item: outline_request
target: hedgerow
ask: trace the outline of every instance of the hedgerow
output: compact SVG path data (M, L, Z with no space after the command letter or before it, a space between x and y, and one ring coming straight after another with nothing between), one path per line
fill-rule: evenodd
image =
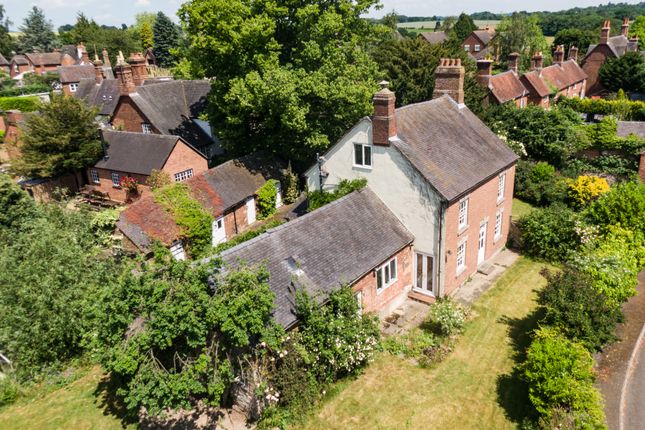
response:
M341 180L338 185L333 191L329 192L321 190L312 191L308 192L308 201L309 199L308 211L312 211L336 200L354 191L364 188L367 184L367 179L363 178L350 180Z
M645 102L641 101L599 99L583 98L567 98L563 97L558 100L558 106L568 107L580 113L603 115L613 115L623 117L627 120L640 121L645 120Z
M6 111L11 110L18 110L22 112L30 112L38 110L40 106L40 99L37 97L0 97L0 110Z

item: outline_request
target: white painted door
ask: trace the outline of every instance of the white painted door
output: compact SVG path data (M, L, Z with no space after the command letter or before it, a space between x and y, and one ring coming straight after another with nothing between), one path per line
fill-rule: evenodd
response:
M173 243L169 248L172 255L175 260L182 261L186 259L186 255L181 242L180 241Z
M486 241L487 223L480 226L478 241L478 253L477 266L484 262L485 258L486 246Z
M275 183L276 193L276 204L275 202L276 208L277 208L281 207L283 203L282 204L281 188L281 184L279 181Z
M420 291L427 294L434 295L434 261L432 256L417 252L415 254L415 288Z
M223 216L213 221L212 226L212 246L215 246L226 241L226 234L224 226L224 221Z
M252 197L246 200L247 218L247 224L251 224L255 222L256 220L256 212L255 201L254 197Z

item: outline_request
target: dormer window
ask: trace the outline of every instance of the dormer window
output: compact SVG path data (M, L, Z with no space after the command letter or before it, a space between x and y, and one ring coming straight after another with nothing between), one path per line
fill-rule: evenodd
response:
M366 168L372 168L372 161L371 146L363 144L355 143L354 146L354 166Z
M147 123L142 123L142 132L145 134L152 134L152 128L151 124Z

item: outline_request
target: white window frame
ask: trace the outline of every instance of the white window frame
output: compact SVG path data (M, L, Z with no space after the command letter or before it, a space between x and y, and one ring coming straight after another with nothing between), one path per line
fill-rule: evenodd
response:
M458 230L460 231L464 229L468 226L468 216L469 200L469 196L460 200L458 206Z
M393 284L398 280L398 269L397 258L395 257L386 262L375 270L375 274L377 283L376 291L377 289L377 294L382 292ZM394 273L392 276L392 271Z
M111 174L112 186L115 188L120 188L120 180L121 180L120 176L118 172L111 172Z
M153 131L150 123L141 123L142 131L145 134L152 134Z
M353 143L352 149L353 149L352 157L353 159L353 166L356 167L371 169L373 165L373 155L372 146L368 144L357 143ZM361 159L359 164L357 158L357 147L361 146ZM365 162L367 157L366 156L369 152L369 164Z
M224 217L223 216L214 220L212 224L212 246L215 246L219 244L227 241L225 229ZM222 236L217 235L215 234L220 231L224 232Z
M79 83L71 83L70 82L69 87L70 92L76 92L78 88Z
M457 264L456 271L458 276L466 267L467 244L467 240L465 240L459 244L457 248L456 255L456 266Z
M178 261L182 261L186 259L186 255L181 241L177 241L170 246L169 249L174 259Z
M497 201L498 203L502 201L504 199L506 184L506 172L499 173L498 180Z
M469 52L470 52L470 45L468 44L463 45L464 47L464 51Z
M479 52L481 49L481 45L479 44L475 44L474 47L475 52Z
M503 217L503 211L498 211L496 214L495 223L494 236L494 240L497 241L501 238L502 231Z
M90 169L90 173L91 179L94 184L100 184L100 178L96 169Z
M175 182L181 182L193 177L193 169L191 168L174 174L174 178Z

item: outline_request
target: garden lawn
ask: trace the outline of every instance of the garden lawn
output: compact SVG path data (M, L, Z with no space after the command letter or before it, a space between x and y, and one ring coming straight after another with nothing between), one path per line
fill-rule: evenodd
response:
M528 410L528 400L524 386L512 373L518 351L529 343L525 333L535 327L536 291L546 283L539 273L544 264L521 257L473 307L474 317L457 343L453 352L441 363L428 370L382 352L363 374L327 401L301 426L306 429L501 429L514 428Z
M516 198L514 197L512 207L512 218L515 220L519 220L519 218L532 212L536 208L530 204Z
M106 412L101 403L103 398L102 394L97 400L95 393L103 374L97 365L81 378L57 390L50 392L42 397L28 402L19 400L16 404L0 410L0 429L23 430L69 429L78 430L90 429L95 430L123 429L122 422L115 416Z

